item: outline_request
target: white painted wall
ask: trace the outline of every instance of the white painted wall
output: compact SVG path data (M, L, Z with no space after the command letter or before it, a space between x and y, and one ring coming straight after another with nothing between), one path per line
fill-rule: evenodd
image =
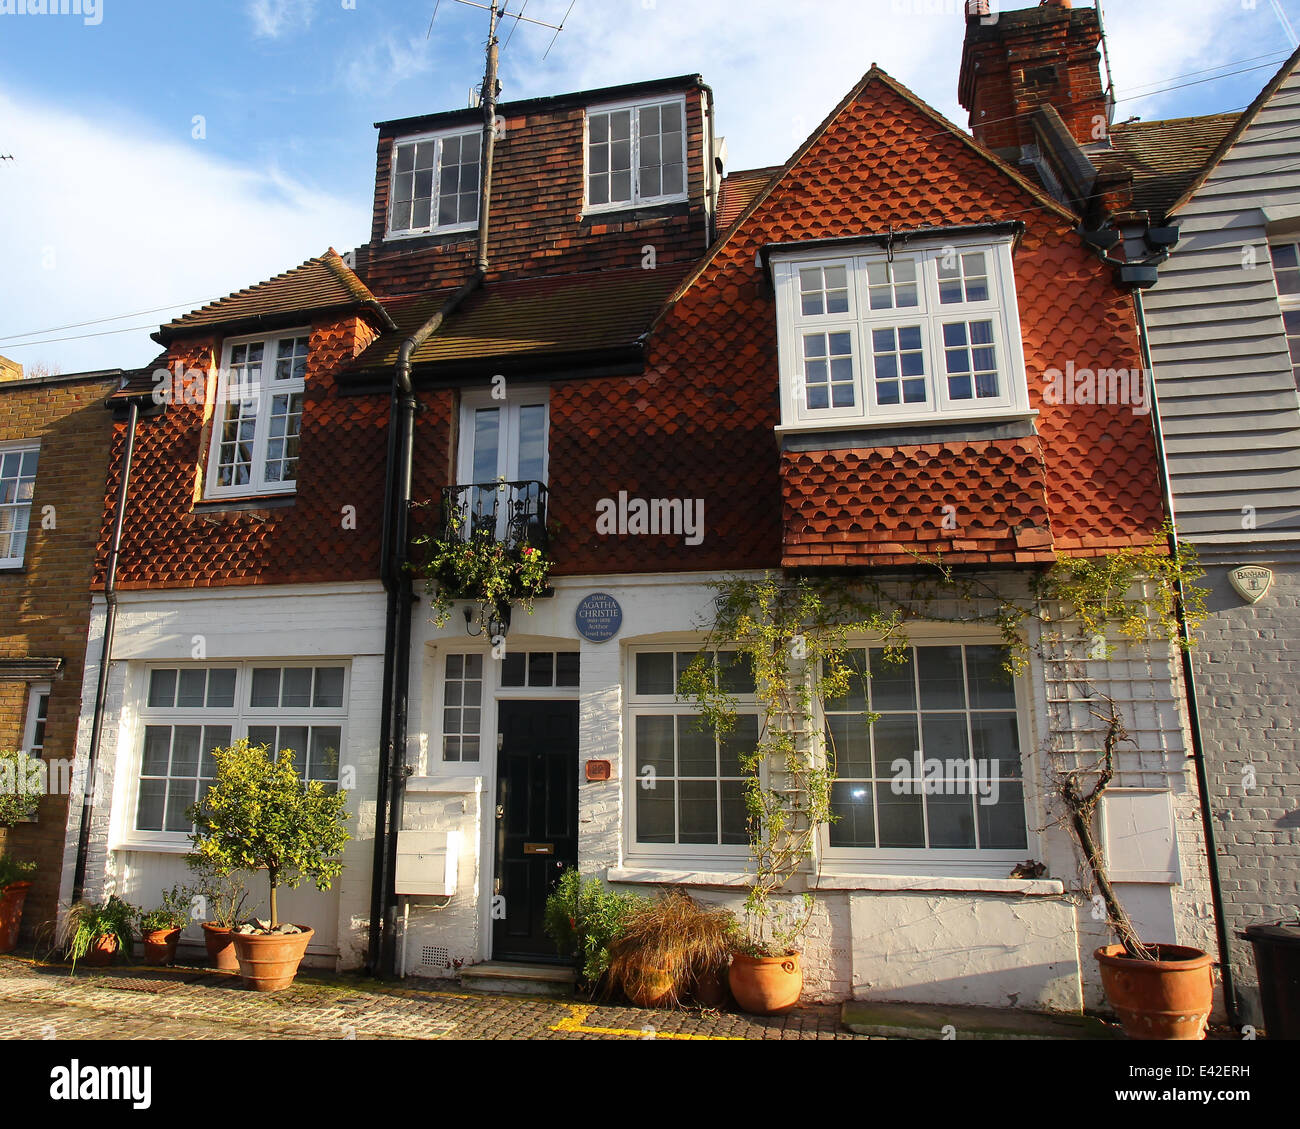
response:
M1098 727L1073 691L1089 680L1124 705L1135 743L1120 757L1120 786L1169 791L1174 825L1156 833L1175 836L1180 884L1135 881L1122 886L1135 918L1151 940L1208 945L1209 935L1195 908L1208 898L1187 763L1173 657L1122 643L1104 663L1072 658L1068 647L1054 664L1035 657L1026 678L1028 855L1048 865L1048 881L1024 882L986 876L936 881L929 875L850 875L838 866L819 893L817 909L804 940L806 999L832 1000L852 997L1077 1011L1100 1002L1100 983L1092 951L1110 940L1092 914L1080 859L1050 797L1056 772L1096 758ZM583 596L600 591L614 596L624 608L623 630L611 643L581 643L579 771L580 868L621 888L652 892L655 883L681 882L699 897L741 909L744 876L719 874L691 864L674 871L642 869L628 860L624 834L624 672L628 646L691 641L708 617L714 593L706 576L561 579L555 599L539 601L531 618L518 613L507 644L517 650L574 647L574 613ZM411 757L421 775L408 797L404 826L465 832L457 895L443 908L413 907L410 913L407 972L419 976L453 975L459 966L489 957L496 710L486 706L482 763L474 767L439 764L442 656L485 646L467 636L459 609L441 630L417 614L411 694ZM607 783L585 783L583 767L593 759L610 760L614 777ZM423 949L445 949L451 968L420 965ZM970 614L956 602L934 610L941 616ZM1044 644L1037 630L1030 630L1032 647Z
M126 784L137 773L141 734L136 712L144 693L146 662L195 663L196 646L206 662L261 660L338 659L348 663L350 676L344 746L340 753L341 770L351 769L356 785L348 800L350 842L343 854L347 870L331 891L322 894L309 884L283 894L282 916L310 925L318 932L309 951L309 964L355 968L365 959L369 918L370 862L373 849L385 603L382 588L378 584L120 593L88 860L86 897L97 900L113 892L145 907L156 905L163 890L191 880L182 858L186 846L132 846ZM77 751L78 763L84 765L89 753L91 717L99 672L105 604L96 596L89 635ZM70 898L82 806L75 800L70 806L61 900L65 906ZM255 880L251 890L266 909L264 884ZM198 929L190 929L184 940L200 943Z

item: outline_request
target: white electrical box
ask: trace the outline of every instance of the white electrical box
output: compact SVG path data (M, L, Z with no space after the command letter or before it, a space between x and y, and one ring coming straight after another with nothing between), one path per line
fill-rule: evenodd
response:
M462 832L401 831L398 835L397 860L395 876L395 893L399 896L450 896L455 894L457 886L457 866L462 840Z

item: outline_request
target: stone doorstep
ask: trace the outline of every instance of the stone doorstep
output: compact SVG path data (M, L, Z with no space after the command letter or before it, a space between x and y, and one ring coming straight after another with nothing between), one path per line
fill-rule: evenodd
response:
M516 964L500 962L487 962L465 968L458 974L461 987L487 993L542 996L557 998L567 998L573 995L577 975L573 969L560 966Z
M846 1001L841 1008L841 1024L852 1032L881 1038L898 1039L943 1040L945 1027L953 1028L957 1040L1102 1040L1123 1038L1120 1029L1091 1016L993 1008L863 1001Z

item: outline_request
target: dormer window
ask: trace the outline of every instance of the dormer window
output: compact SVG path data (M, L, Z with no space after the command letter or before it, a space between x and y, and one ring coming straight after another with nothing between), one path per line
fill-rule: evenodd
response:
M473 230L478 226L482 145L482 129L425 135L395 141L393 147L388 234L390 238Z
M686 146L684 97L663 101L594 108L587 113L586 177L588 213L686 200Z
M207 498L234 497L293 492L296 488L299 448L309 347L309 330L301 329L267 337L229 339L225 342L219 375L213 437L208 459Z
M994 243L970 241L887 251L850 246L831 256L824 250L779 249L771 255L778 307L784 426L797 427L933 421L1027 412L1028 400L1009 241Z

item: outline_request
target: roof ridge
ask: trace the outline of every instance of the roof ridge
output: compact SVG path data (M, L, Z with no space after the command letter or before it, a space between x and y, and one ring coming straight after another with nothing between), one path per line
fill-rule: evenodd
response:
M689 290L739 230L770 197L776 189L852 103L858 100L872 82L879 80L915 108L936 122L1030 194L1073 224L1079 219L1074 212L1051 197L905 86L873 62L870 68L795 151L785 164L779 166L770 183L751 200L669 298L650 330L656 329L668 312Z
M1177 200L1168 208L1166 219L1170 218L1191 200L1205 183L1227 154L1256 120L1260 112L1300 63L1300 47L1299 45L1261 91L1213 153L1199 175Z

